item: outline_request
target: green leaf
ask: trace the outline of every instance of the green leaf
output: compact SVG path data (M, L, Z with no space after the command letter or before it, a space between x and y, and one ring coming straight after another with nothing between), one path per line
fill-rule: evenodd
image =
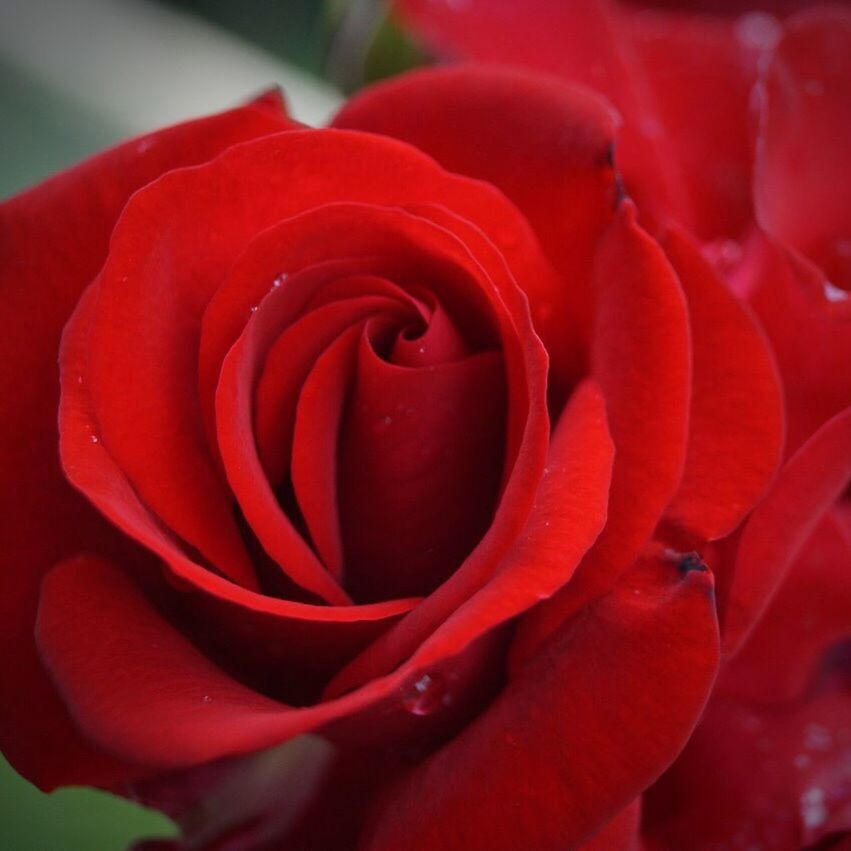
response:
M80 788L65 788L46 795L17 775L5 760L0 760L0 848L20 851L121 851L134 842L144 838L176 837L179 831L171 821L159 812L144 808L106 792Z

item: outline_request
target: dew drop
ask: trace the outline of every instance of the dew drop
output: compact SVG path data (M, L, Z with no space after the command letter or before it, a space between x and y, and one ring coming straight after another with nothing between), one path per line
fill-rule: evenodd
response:
M99 443L99 439L96 434L91 434L89 437L90 442L94 444L98 444Z
M826 280L823 285L823 290L825 298L832 303L836 303L843 302L849 299L849 293Z
M713 242L706 244L703 250L704 255L710 262L714 264L723 275L728 275L736 268L743 258L743 250L740 243L731 239L720 239Z
M83 385L84 381L82 374L78 374L76 380L78 385Z
M430 715L435 711L449 704L450 700L443 679L437 674L423 674L404 691L403 702L405 709L413 715L422 716Z
M210 695L203 695L202 698L202 702L205 703L211 703L213 699Z
M820 827L826 820L828 815L824 800L825 796L823 790L817 787L812 787L804 792L800 798L800 811L803 822L805 828L812 829Z
M250 313L253 314L257 313L258 309L258 307L259 306L255 305L250 308Z
M736 23L735 28L736 37L742 46L753 50L764 51L772 50L777 44L782 36L783 31L781 25L775 16L764 12L754 12L742 16Z
M272 284L273 288L278 288L288 279L288 274L284 272L279 275L273 280Z

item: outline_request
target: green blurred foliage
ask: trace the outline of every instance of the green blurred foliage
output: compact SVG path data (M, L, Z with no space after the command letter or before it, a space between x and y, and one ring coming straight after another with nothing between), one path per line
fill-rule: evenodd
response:
M6 851L120 851L139 839L177 836L177 828L171 821L157 812L140 807L108 793L83 788L66 788L46 795L16 775L5 760L0 760L0 847Z
M31 79L23 76L0 60L0 114L2 126L0 133L0 199L43 179L45 175L68 167L93 151L109 145L122 135L120 129L105 126L102 118L90 115L79 105L65 101Z
M429 61L429 57L422 48L415 43L390 15L386 14L366 54L364 77L366 83L373 82L393 76L423 65Z
M167 5L195 14L224 28L252 42L284 60L321 76L323 72L328 40L328 30L325 16L326 12L323 0L159 0Z

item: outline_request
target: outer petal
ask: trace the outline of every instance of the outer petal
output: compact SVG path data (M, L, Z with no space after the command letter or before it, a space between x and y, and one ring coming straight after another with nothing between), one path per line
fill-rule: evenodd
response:
M639 832L641 813L641 798L639 797L614 818L590 840L581 846L581 851L641 851L641 843Z
M730 655L736 651L771 600L786 572L817 523L847 485L851 475L851 407L824 425L788 462L765 497L750 517L742 533L737 552L731 585L723 601L722 620L725 651Z
M591 369L605 396L615 452L607 526L567 586L535 609L523 624L518 656L529 653L592 598L607 591L643 548L675 492L682 473L687 438L690 383L690 351L686 307L674 273L659 246L636 225L634 209L627 202L598 247L598 260L595 270L595 287L598 298Z
M346 717L363 745L387 737L422 735L423 722L407 710L404 700L409 676L422 677L409 666L339 699L300 709L273 699L239 682L208 658L157 610L151 600L116 567L99 560L82 557L61 563L46 577L38 614L37 639L42 658L80 729L99 746L152 770L183 768L221 757L263 749ZM487 643L452 659L453 705L434 719L442 725L457 712L470 712L471 693L475 698L482 677L492 676Z
M748 219L750 150L746 117L749 88L755 74L754 56L737 41L732 22L707 17L629 9L629 4L606 0L560 3L549 0L468 0L463 4L433 3L422 0L396 0L402 15L437 53L446 57L508 62L554 73L569 81L582 83L610 98L624 119L617 154L630 193L637 198L642 213L660 222L671 216L704 238L737 234Z
M647 787L681 749L702 708L715 673L718 649L710 575L707 571L679 575L670 564L646 562L638 566L617 589L559 630L543 650L518 671L492 706L446 746L390 788L377 811L366 849L488 849L498 851L527 847L542 851L560 851L586 840Z
M783 406L777 370L765 340L746 308L734 297L684 232L672 229L665 242L666 252L678 275L688 302L692 342L693 376L687 457L682 481L674 503L667 508L667 516L700 541L722 538L734 529L765 489L780 461L784 434Z
M807 540L767 611L740 652L726 664L719 688L726 694L757 701L791 701L803 696L818 674L821 663L832 648L851 635L851 535L844 529L838 511L832 510L825 516Z
M574 601L601 591L632 562L652 532L680 482L685 455L688 425L691 365L687 308L675 275L659 246L636 225L634 209L627 203L599 245L594 284L598 295L592 353L591 370L606 398L616 455L607 525L585 565L580 567L575 585L564 593Z
M851 360L851 299L844 298L841 290L830 288L820 270L795 252L782 247L759 233L749 243L744 262L733 279L734 286L740 288L765 330L776 357L783 382L787 417L787 455L796 450L828 419L843 409L851 400L851 371L845 367Z
M523 211L561 277L561 281L551 281L538 274L530 275L513 263L517 251L504 252L519 282L528 295L535 323L552 357L557 394L563 399L570 379L576 377L578 368L576 344L582 341L582 320L589 321L590 307L588 284L594 243L611 218L617 190L611 155L615 119L606 105L585 90L516 69L482 66L464 66L421 71L369 88L348 103L334 121L335 126L359 128L402 139L427 152L452 171L488 181L503 191Z
M723 847L761 848L768 851L810 848L847 848L819 841L851 829L851 736L848 725L851 696L846 674L844 683L838 677L805 700L779 706L745 702L724 696L714 697L685 752L646 798L645 829L661 848L685 848L708 851Z
M806 11L788 22L785 36L777 48L767 74L756 172L755 201L760 223L769 232L814 260L837 285L851 290L851 195L847 190L848 142L851 130L851 12L841 6Z
M58 559L81 548L127 552L107 523L65 483L57 458L56 412L58 407L56 363L60 332L83 288L92 280L103 262L113 225L130 194L168 170L208 160L233 143L292 127L274 96L254 105L163 130L114 148L0 206L0 297L3 301L0 340L0 397L10 406L3 418L0 461L4 477L2 505L4 581L0 635L6 651L0 659L0 677L3 693L18 696L1 703L0 743L4 752L25 775L48 787L64 781L96 781L107 766L93 763L81 747L36 659L31 636L38 588L44 571Z

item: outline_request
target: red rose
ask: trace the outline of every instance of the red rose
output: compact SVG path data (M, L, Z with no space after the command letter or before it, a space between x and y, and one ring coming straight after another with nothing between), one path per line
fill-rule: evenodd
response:
M45 788L72 782L128 789L175 811L200 794L222 803L261 762L236 759L310 732L322 735L283 752L272 815L260 821L289 847L382 849L626 847L636 830L637 798L675 758L694 727L715 676L719 644L707 545L734 530L767 486L780 457L782 414L772 358L751 319L682 230L667 230L662 246L639 226L612 163L613 119L606 105L584 90L523 73L467 67L414 74L364 92L345 107L330 130L303 129L288 119L274 98L132 141L9 201L1 208L4 430L3 749L19 770ZM256 813L246 808L226 824L248 848L262 846ZM744 618L761 604L745 591L734 598Z
M628 192L640 199L643 218L654 229L674 219L703 239L703 253L728 277L729 286L753 308L771 344L782 377L787 409L786 466L744 527L716 548L713 567L718 585L724 662L713 700L681 759L650 793L644 821L645 840L654 848L756 847L778 851L819 845L851 830L851 669L847 655L851 626L848 569L851 564L851 504L847 487L851 472L851 205L847 179L851 130L851 15L843 8L812 8L784 18L771 16L811 4L793 1L758 4L765 10L737 16L742 6L719 2L653 4L677 7L666 11L604 1L584 4L469 4L453 8L405 0L399 5L429 43L447 54L506 60L551 70L602 91L617 105L624 123L619 152ZM706 11L732 13L713 18Z

